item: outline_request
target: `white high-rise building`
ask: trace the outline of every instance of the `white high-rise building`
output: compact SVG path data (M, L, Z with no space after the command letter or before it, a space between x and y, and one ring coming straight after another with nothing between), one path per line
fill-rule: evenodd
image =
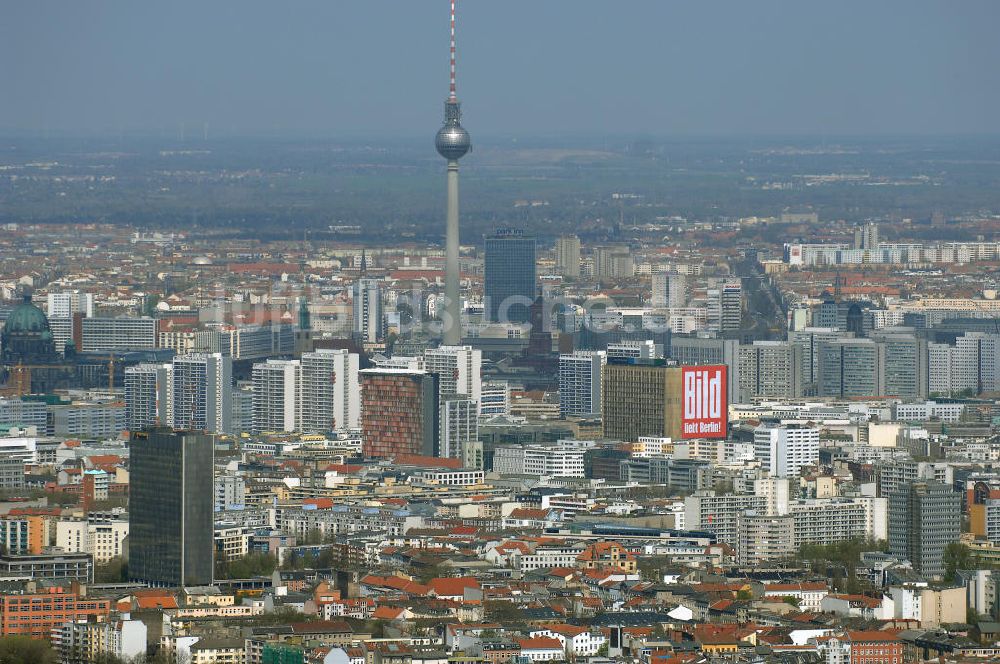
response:
M481 398L482 388L481 368L482 360L482 351L469 346L441 346L434 349L427 349L424 354L424 370L438 375L440 396L442 400L455 396L465 397L478 402Z
M268 360L254 365L252 371L253 393L253 432L291 432L300 428L299 391L301 364L299 360Z
M124 370L124 382L126 418L126 430L131 431L138 431L158 425L173 426L173 364L159 364L143 363Z
M439 456L449 458L462 459L464 467L477 467L469 462L476 457L475 448L479 445L478 432L478 404L475 400L458 398L453 398L440 402L439 449Z
M322 349L301 355L301 381L300 390L301 430L305 432L320 432L360 428L360 405L359 356L344 350Z
M47 293L47 317L52 318L71 318L76 313L81 313L86 317L94 317L94 303L93 294L76 291Z
M353 306L353 330L356 336L364 342L373 343L382 340L384 332L384 317L381 286L380 280L368 278L360 278L352 288Z
M681 274L666 272L654 272L652 278L651 306L659 308L681 308L686 307L688 298L686 277Z
M755 457L760 462L763 469L768 471L771 476L779 477L798 478L802 466L819 463L819 428L793 425L761 425L754 430L754 439Z
M579 415L586 416L601 413L601 392L602 370L606 362L606 353L602 351L578 351L572 354L561 355L559 359L559 383L560 413L562 417Z
M172 423L175 428L201 430L213 433L229 433L231 429L232 403L232 359L219 353L196 353L175 357L172 364L173 382L173 412Z

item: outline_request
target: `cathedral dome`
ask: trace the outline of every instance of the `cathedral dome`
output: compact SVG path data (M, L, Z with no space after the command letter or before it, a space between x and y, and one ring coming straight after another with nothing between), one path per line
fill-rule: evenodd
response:
M5 335L24 334L40 334L48 332L51 337L48 319L41 309L31 303L31 295L26 295L23 303L14 308L8 317L4 329Z

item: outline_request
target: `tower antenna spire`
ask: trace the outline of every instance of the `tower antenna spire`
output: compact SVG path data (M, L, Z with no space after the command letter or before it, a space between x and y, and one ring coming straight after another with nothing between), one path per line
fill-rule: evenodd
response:
M459 239L458 160L471 150L471 140L469 134L461 125L461 106L456 94L456 35L455 30L456 0L450 0L450 82L449 95L444 104L444 123L436 135L435 144L438 153L447 160L446 258L445 293L445 313L442 340L445 345L457 345L462 341L459 256L460 250Z
M455 27L456 19L456 0L450 0L450 89L449 100L454 102L457 98L456 89L456 31Z

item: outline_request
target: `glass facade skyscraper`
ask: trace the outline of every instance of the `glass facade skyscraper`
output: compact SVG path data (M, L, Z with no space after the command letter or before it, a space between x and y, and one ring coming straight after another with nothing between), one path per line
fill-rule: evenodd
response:
M485 280L486 314L490 322L527 323L530 319L529 309L536 296L535 239L524 235L517 230L503 230L485 239Z
M212 584L213 578L214 437L206 433L157 428L133 434L130 444L129 525L129 574L131 578L154 586L173 587Z

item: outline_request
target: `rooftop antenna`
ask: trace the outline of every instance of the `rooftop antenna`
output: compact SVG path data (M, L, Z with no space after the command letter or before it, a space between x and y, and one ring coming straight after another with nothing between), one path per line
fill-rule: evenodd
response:
M456 92L456 33L455 28L456 0L450 0L450 88L449 101L456 101L457 97Z

